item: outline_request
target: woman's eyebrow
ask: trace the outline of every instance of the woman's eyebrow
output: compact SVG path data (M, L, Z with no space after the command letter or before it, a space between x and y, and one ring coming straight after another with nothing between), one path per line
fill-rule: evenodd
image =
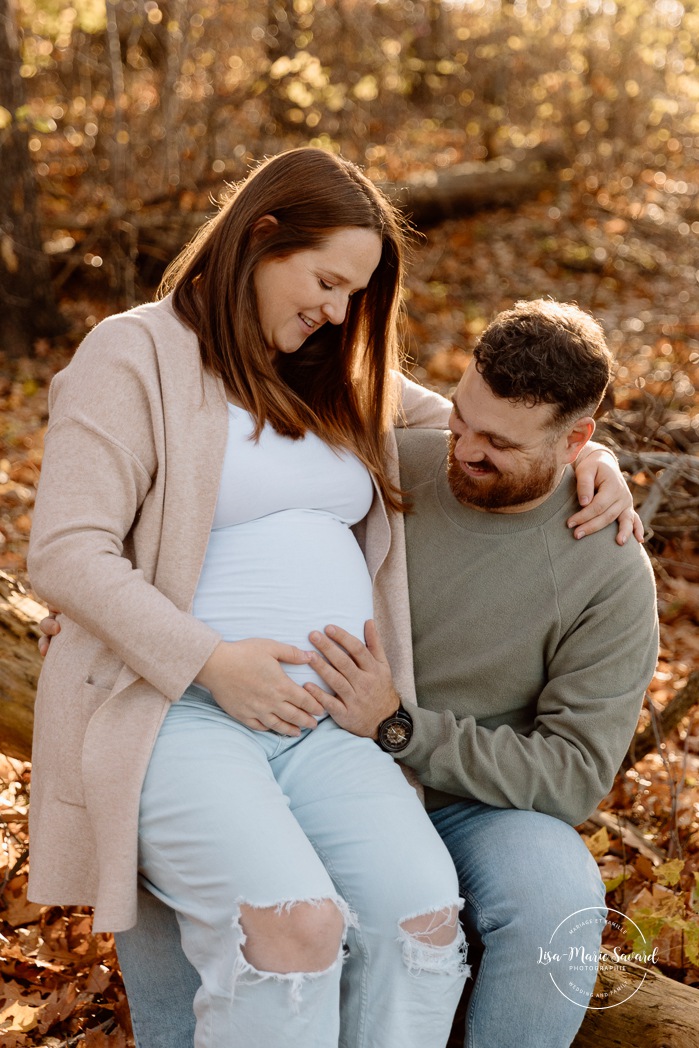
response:
M321 267L325 275L335 282L342 284L352 284L351 278L328 268ZM356 288L357 291L366 290L366 285L361 286Z

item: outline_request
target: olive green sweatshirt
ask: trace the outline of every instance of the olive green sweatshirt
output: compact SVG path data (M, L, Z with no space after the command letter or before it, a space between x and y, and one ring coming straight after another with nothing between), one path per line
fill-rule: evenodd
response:
M400 445L401 481L412 497L414 510L406 518L410 600L418 706L413 738L400 760L415 770L426 789L426 805L431 811L464 798L480 800L493 806L538 810L576 825L583 821L609 791L635 729L644 693L655 669L658 647L656 599L652 569L644 548L631 538L623 548L615 544L616 524L582 540L575 540L565 522L578 506L571 467L546 502L527 512L504 514L477 510L458 503L446 480L446 438L441 431L404 431Z

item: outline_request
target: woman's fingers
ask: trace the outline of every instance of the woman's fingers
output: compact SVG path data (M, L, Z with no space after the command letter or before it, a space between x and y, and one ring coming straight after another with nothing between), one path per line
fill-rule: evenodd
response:
M61 632L61 628L56 618L58 612L53 609L49 609L49 614L40 621L39 625L42 635L37 643L41 657L45 657L49 649L51 638L57 635Z
M634 536L639 543L644 543L645 539L645 528L642 520L638 513L634 510L633 515L633 519L632 532ZM620 538L618 534L617 538L617 542L620 542Z

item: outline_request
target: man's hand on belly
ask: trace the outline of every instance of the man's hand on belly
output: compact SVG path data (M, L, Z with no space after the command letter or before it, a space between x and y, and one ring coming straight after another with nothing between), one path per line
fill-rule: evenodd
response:
M390 668L373 620L369 620L365 625L365 643L342 628L330 625L323 632L315 631L308 637L318 652L312 653L310 663L314 670L335 694L331 695L309 681L303 686L324 708L339 726L356 735L376 739L379 724L394 713L400 705L400 699L394 688Z

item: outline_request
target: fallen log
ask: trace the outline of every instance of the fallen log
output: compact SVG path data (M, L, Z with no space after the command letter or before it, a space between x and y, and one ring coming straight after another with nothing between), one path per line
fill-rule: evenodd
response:
M662 710L654 712L654 720L643 731L636 734L629 749L624 766L631 767L653 750L657 749L671 731L678 726L681 720L694 710L699 704L699 671L694 671L689 676L684 686Z
M46 613L45 608L30 598L19 582L0 570L0 752L22 760L30 760L35 692L42 661L36 644L40 635L39 623Z
M426 172L402 181L380 184L383 191L417 227L426 227L446 219L498 207L515 207L525 200L536 198L545 190L553 190L559 184L558 173L565 163L565 156L556 148L543 146L524 152L516 158L501 158L490 161L457 165L443 170ZM175 255L212 213L181 206L179 198L146 201L138 210L128 211L121 205L91 220L62 212L60 216L47 222L45 228L60 230L57 240L48 239L44 249L52 255L57 271L53 283L59 287L80 262L87 250L97 254L115 240L126 237L142 257L149 257L164 265ZM201 186L202 191L221 188Z
M402 183L381 184L381 188L416 226L429 226L447 219L498 207L513 207L525 200L536 198L545 190L552 190L558 183L558 171L564 166L565 156L558 150L541 147L524 154L519 159L501 158L486 162L456 165L442 171L431 171L409 179Z
M571 1048L699 1048L699 989L675 981L654 970L625 960L623 970L604 947L601 954L611 962L601 963L599 972L592 1000L606 1000L608 995L621 1001L617 1006L588 1008L579 1031ZM464 1027L467 1004L472 984L469 980L458 1008L447 1048L462 1048L464 1041ZM503 1006L507 1008L507 987L503 985Z
M581 829L586 830L590 823L597 826L602 827L621 839L623 846L633 849L650 860L655 867L668 860L668 854L645 839L642 834L631 821L615 813L598 810L592 813Z
M595 990L595 994L612 993L633 994L617 1006L587 1010L581 1029L573 1042L572 1048L699 1048L699 990L668 978L655 970L648 970L630 962L625 962L623 971L618 964L600 965L611 970L599 972Z

